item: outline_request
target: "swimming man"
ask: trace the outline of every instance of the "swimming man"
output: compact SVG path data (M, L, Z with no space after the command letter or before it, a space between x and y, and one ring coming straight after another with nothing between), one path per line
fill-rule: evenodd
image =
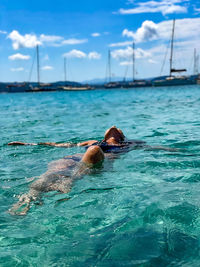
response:
M123 133L121 129L120 129L115 126L110 127L105 133L104 138L102 141L92 140L90 140L75 144L76 143L56 143L52 142L32 143L25 143L16 141L8 143L8 145L42 145L46 146L63 147L67 148L68 147L79 146L83 146L87 148L94 145L100 146L104 153L115 153L126 152L133 149L143 148L149 150L164 150L173 152L178 151L177 149L166 147L159 146L155 146L153 147L146 144L146 142L138 140L128 140Z
M104 159L104 154L102 150L99 146L92 146L87 149L84 155L76 154L71 156L67 156L62 159L54 161L48 165L48 169L45 173L41 175L38 179L31 184L29 192L24 194L20 196L19 201L15 204L13 206L9 211L11 214L20 215L25 215L28 211L30 207L31 202L39 201L42 193L52 191L57 191L63 193L67 193L70 191L74 181L78 179L82 178L83 175L88 174L96 165L101 163Z

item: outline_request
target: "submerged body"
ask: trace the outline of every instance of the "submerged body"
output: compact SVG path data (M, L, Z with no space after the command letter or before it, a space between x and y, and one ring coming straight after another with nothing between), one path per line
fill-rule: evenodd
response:
M49 165L49 168L46 173L42 174L38 180L31 185L29 193L21 196L18 203L13 206L10 213L17 213L21 215L26 214L30 206L30 202L36 200L40 196L41 192L58 191L64 193L66 193L70 191L72 184L74 180L79 178L83 175L93 166L104 159L104 153L108 153L108 157L114 158L114 153L121 153L129 151L135 149L143 148L147 150L162 150L174 152L179 150L173 148L158 146L153 147L149 146L145 142L138 140L127 140L121 130L115 126L111 126L105 133L104 139L100 142L96 140L91 140L76 144L65 143L61 144L51 143L40 143L38 144L32 143L12 142L7 145L45 145L61 147L80 146L84 146L87 150L83 156L78 155L68 156L63 159L54 162ZM23 211L18 211L25 203L25 207L21 210Z
M140 148L144 148L146 146L146 142L139 140L128 140L126 141L120 142L117 144L110 144L107 142L106 141L96 142L89 146L86 146L86 149L91 146L96 145L97 145L101 148L104 153L119 153L126 152L130 150Z
M51 191L55 191L63 193L67 193L70 191L74 181L78 179L82 178L82 176L89 173L93 167L97 164L102 162L104 158L104 155L102 151L99 146L95 146L90 148L86 151L84 155L80 154L76 154L71 156L67 156L62 159L57 160L52 162L48 165L48 170L44 173L35 181L31 184L29 192L24 194L20 196L19 201L15 204L13 206L10 210L11 214L21 215L25 215L29 209L31 202L40 200L41 194L47 192Z

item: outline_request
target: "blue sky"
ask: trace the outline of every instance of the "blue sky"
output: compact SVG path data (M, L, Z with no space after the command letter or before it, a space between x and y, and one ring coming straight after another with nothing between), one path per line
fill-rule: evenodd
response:
M96 1L88 0L82 1L56 0L41 0L29 1L25 0L15 1L1 0L0 5L0 42L0 51L1 55L0 66L0 81L30 81L30 74L35 52L35 46L39 44L40 57L41 81L50 82L64 79L63 57L67 57L67 80L83 81L95 78L105 78L108 53L111 49L111 56L112 76L128 77L132 76L132 42L135 41L136 73L137 79L169 74L169 40L171 35L172 19L176 18L174 60L174 67L188 69L188 74L193 74L193 56L195 47L198 55L200 50L200 1L160 0L143 1L131 0ZM31 74L31 81L36 80L36 63ZM166 56L164 67L163 62Z

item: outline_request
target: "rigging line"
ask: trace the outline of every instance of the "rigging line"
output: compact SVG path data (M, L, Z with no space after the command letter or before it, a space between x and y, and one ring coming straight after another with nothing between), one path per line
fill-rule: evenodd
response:
M108 63L107 61L106 66L105 79L105 83L107 83L109 79L108 76L109 76L108 71Z
M197 55L196 61L197 59L196 68L196 74L200 73L199 72L199 55Z
M105 76L105 84L107 81L107 65L106 63Z
M35 51L32 64L29 75L29 78L28 80L30 83L31 79L32 73L35 60L36 56L36 51Z
M195 58L194 60L193 56L190 58L189 71L191 74L194 74L192 70L192 69L194 62Z
M193 74L196 75L197 75L199 71L198 72L199 66L199 56L197 52L197 50L198 49L194 48L194 57L193 55L194 59L193 58L194 62L193 69Z
M111 82L111 75L112 77L111 68L111 53L109 49L108 54L108 66L109 78L108 76L109 82Z
M167 56L170 43L170 41L168 41L168 43L165 54L162 66L161 65L160 77L162 73L164 68Z
M175 27L175 19L173 19L172 33L171 40L171 47L170 51L171 49L170 54L170 72L169 76L171 77L172 76L172 72L173 58L174 43L174 39Z
M128 64L125 69L124 78L124 83L126 80L129 67Z

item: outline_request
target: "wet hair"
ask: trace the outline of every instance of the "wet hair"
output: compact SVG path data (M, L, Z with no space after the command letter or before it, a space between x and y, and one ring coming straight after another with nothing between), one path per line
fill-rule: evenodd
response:
M104 139L103 141L105 141L112 137L114 137L116 136L113 136L113 132L115 135L116 133L121 142L124 141L125 137L121 129L120 129L115 126L113 126L110 128L105 132Z

